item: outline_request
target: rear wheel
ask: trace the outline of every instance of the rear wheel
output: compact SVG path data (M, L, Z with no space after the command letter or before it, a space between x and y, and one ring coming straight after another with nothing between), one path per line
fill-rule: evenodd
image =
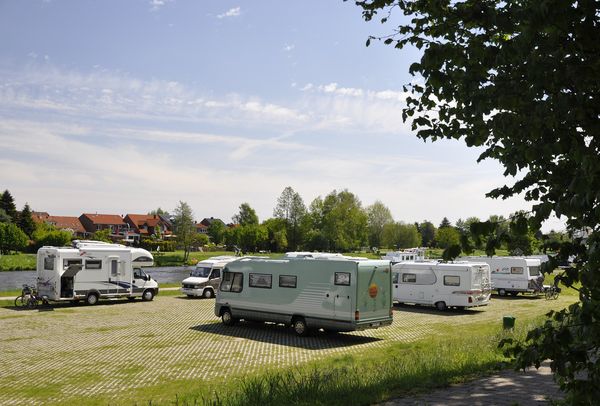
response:
M298 336L304 336L308 335L308 327L304 319L305 318L298 318L293 321L293 328L295 332Z
M148 289L144 291L142 295L142 300L147 301L152 301L154 297L154 293L153 290L149 289Z
M506 296L507 293L505 289L498 289L498 295L501 296Z
M445 302L441 301L435 304L435 306L439 311L443 311L446 310L447 307Z
M97 293L90 293L86 298L86 303L89 305L96 305L98 302L99 297Z
M206 299L210 299L214 297L214 293L213 293L212 289L205 289L203 292L203 297Z

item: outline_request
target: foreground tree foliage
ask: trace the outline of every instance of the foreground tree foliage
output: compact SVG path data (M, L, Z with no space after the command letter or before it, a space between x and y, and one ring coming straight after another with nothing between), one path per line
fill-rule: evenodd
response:
M192 209L186 202L180 201L178 205L173 212L174 216L173 220L174 230L176 237L177 244L182 248L184 252L183 263L187 263L190 251L196 241L196 237L197 233Z
M578 404L594 404L600 393L600 117L600 7L597 1L494 1L435 1L367 0L358 2L366 21L378 17L383 23L399 16L399 25L388 37L368 39L378 39L399 49L412 45L424 51L421 60L410 67L410 73L420 79L404 89L411 94L402 115L421 139L433 141L444 138L462 140L469 146L485 148L478 161L488 158L497 159L505 168L505 176L518 176L516 182L493 189L487 196L506 198L522 193L532 203L531 216L514 220L521 234L538 230L541 222L553 214L566 217L568 226L575 236L572 242L562 242L553 247L559 252L557 261L574 255L575 265L557 278L568 287L579 287L579 301L563 311L550 313L544 326L531 331L525 343L508 343L508 352L515 356L520 366L537 365L549 357L560 387L569 393L569 401ZM556 260L547 263L546 272L555 269Z

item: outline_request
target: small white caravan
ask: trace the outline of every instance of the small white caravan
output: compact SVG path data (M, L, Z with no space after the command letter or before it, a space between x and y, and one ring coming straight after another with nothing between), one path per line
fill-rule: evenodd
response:
M441 311L449 307L461 308L488 305L491 296L490 269L488 265L482 262L478 263L472 262L442 263L431 261L410 261L398 263L392 266L393 298L397 303L409 303L434 306Z
M305 335L311 330L322 328L328 331L350 331L381 327L392 323L392 311L391 270L389 261L375 260L358 261L343 259L298 259L280 260L244 258L226 264L221 284L215 302L215 315L222 318L224 325L230 325L241 319L247 320L273 322L293 326L297 335Z
M75 242L75 247L57 247L45 246L39 249L37 255L37 286L39 295L53 301L71 301L75 302L84 299L90 305L96 304L100 298L108 298L125 297L132 299L139 297L147 301L152 300L159 290L158 283L145 273L141 268L153 265L153 258L151 253L144 249L93 241Z
M235 256L215 256L201 261L197 263L195 269L191 271L190 276L182 281L182 285L181 292L189 297L199 297L210 298L214 297L219 285L221 281L221 274L222 270L227 263L240 258Z
M496 256L492 257L465 257L461 259L484 262L490 265L492 280L492 288L496 290L501 297L509 294L516 296L519 292L524 293L539 293L544 291L544 277L540 271L542 261L538 258L512 257L503 257Z
M410 261L425 261L425 248L412 248L398 251L392 251L385 254L387 255L380 257L384 260L388 260L393 264L401 262Z

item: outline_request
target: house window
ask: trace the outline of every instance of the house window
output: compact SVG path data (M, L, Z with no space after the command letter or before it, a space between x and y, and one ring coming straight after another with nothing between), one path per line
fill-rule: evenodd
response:
M405 283L416 283L416 274L408 273L404 273L406 274L402 274L402 282Z
M523 274L523 267L511 267L511 274Z
M86 260L85 265L85 269L101 269L102 265L102 261L100 260Z
M334 281L335 285L349 286L350 284L351 279L351 275L350 273L342 272L336 272Z
M220 288L221 291L226 292L231 292L238 293L242 291L243 287L243 274L234 272L224 272Z
M271 289L272 287L272 275L268 274L249 273L249 286L251 287L262 288L266 288Z
M446 275L448 276L444 276L444 285L449 286L460 286L460 276L452 276Z
M297 286L297 276L285 275L280 275L279 278L279 287L290 288L296 288Z

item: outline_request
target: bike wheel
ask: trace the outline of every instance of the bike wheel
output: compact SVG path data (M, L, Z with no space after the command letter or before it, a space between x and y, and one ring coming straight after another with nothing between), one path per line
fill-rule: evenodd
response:
M30 296L27 301L27 307L31 309L36 307L38 303L37 302L37 298L33 296Z
M24 297L21 295L16 298L14 302L15 307L23 307L25 304Z

